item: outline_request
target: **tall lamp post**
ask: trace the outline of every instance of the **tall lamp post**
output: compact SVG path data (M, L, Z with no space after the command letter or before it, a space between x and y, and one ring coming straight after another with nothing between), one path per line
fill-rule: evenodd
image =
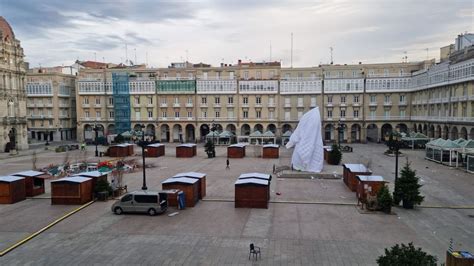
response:
M143 181L142 190L147 190L146 179L145 160L145 154L146 150L145 147L147 143L145 140L145 125L140 125L142 138L140 145L142 149L142 153L143 175Z
M343 140L343 136L342 136L345 126L345 124L339 119L338 123L337 123L338 139L338 146L340 146Z
M41 121L41 126L43 127L44 131L44 135L46 139L45 147L46 146L50 145L49 144L49 132L44 123L45 119L45 118L43 115Z
M95 156L97 157L99 156L98 147L98 136L99 126L98 128L97 124L95 124L93 129L95 132Z
M395 154L395 182L397 182L398 176L398 167L399 149L400 149L402 145L401 136L398 132L391 132L387 137L386 135L386 140L389 147L389 148L393 150Z

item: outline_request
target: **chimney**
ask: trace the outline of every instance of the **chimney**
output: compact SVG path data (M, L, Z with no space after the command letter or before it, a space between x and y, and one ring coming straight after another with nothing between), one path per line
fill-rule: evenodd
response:
M238 61L239 66L242 62L242 60L240 58Z
M223 67L224 65L224 63L221 63L220 66Z
M359 65L363 63L361 62L359 62Z

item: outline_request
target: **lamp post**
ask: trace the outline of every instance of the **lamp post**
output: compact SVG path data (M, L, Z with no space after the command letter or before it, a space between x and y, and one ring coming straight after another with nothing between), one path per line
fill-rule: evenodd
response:
M45 118L43 115L41 121L41 126L43 127L44 131L44 133L46 140L45 146L49 146L49 132L44 123L45 119Z
M145 161L145 154L146 150L145 148L146 144L145 137L145 125L140 125L142 138L141 142L142 152L143 176L143 181L142 190L147 190L146 179Z
M397 182L398 176L398 166L399 150L401 147L402 142L401 141L401 135L397 132L391 132L390 135L386 136L389 139L386 139L388 145L395 153L395 182Z
M95 132L95 156L97 157L99 156L98 147L98 136L99 126L98 128L97 124L95 124L93 129Z
M342 134L345 127L345 124L341 122L340 118L337 124L337 128L336 128L338 132L338 146L340 146L343 140L343 138Z

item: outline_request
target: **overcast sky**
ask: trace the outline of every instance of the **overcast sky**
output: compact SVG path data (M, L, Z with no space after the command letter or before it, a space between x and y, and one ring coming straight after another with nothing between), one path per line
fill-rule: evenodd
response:
M121 0L82 0L78 1L58 0L0 0L0 14L8 20L21 43L31 67L61 65L69 65L76 60L94 60L118 63L125 61L127 44L128 58L137 63L145 63L147 59L150 66L165 67L171 62L188 60L195 63L202 62L218 65L222 62L235 64L238 59L257 61L281 60L284 66L290 66L291 48L291 33L293 33L293 66L313 66L330 61L330 46L334 49L333 54L334 62L339 64L362 63L401 62L406 50L409 62L439 56L439 47L452 43L459 33L474 31L473 0L319 0L314 1L282 0L273 1L261 0L170 1L142 0L127 1Z

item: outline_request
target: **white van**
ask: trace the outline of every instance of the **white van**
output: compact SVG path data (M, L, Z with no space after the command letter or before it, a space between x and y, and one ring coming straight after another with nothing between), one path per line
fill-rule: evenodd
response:
M112 205L111 209L115 214L119 215L126 212L133 213L147 213L152 216L166 212L168 205L167 194L163 192L158 192L143 190L128 193L123 196L116 202Z

